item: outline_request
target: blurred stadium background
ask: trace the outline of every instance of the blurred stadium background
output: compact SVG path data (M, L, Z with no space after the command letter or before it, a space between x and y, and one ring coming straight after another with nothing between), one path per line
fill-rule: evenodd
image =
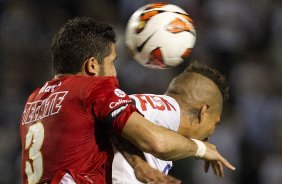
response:
M190 61L198 60L216 68L226 75L231 85L231 100L225 104L221 125L217 128L215 135L210 138L211 142L216 144L218 148L237 168L236 173L225 170L226 174L224 179L217 178L210 170L208 174L204 174L203 161L191 159L176 162L171 174L178 177L186 184L281 184L282 178L282 39L282 0L180 0L162 1L178 5L187 11L195 22L197 33L197 41L192 54L185 63L176 68L169 70L154 70L145 68L133 61L129 55L124 43L124 30L129 17L139 7L154 1L134 0L86 0L82 1L72 0L30 0L26 1L16 0L0 0L0 84L1 88L0 93L0 184L15 184L20 183L20 156L19 126L20 118L27 95L35 88L39 86L52 77L50 47L52 36L67 19L77 16L88 16L109 22L115 27L118 34L118 60L117 64L118 76L122 88L128 93L163 93L171 79L185 68Z

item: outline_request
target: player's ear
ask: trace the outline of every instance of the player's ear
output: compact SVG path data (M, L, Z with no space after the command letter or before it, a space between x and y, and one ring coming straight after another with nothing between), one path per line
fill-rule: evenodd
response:
M208 109L209 111L209 106L210 105L207 104L203 105L200 109L198 116L198 122L200 123L204 121L205 119L206 117L207 119Z
M100 68L98 61L93 57L88 58L84 63L83 72L84 73L89 76L97 76L99 72Z

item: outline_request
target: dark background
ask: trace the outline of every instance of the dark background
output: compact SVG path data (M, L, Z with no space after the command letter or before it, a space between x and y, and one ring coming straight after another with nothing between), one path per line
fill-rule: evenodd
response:
M136 9L152 1L136 0L86 0L82 1L70 0L29 0L25 1L17 0L0 0L0 100L0 184L20 183L20 169L21 151L19 137L19 126L20 118L26 98L33 89L44 84L44 81L52 78L50 46L52 37L55 33L67 20L76 16L88 16L111 23L115 28L118 34L118 40L117 44L118 54L117 70L121 86L127 93L164 93L167 86L171 79L184 69L193 60L198 60L216 68L226 75L231 87L231 98L225 105L221 124L210 139L228 160L229 159L237 168L236 172L226 171L226 176L222 179L215 177L211 171L206 175L203 170L203 161L191 159L176 162L171 174L181 178L183 183L196 184L277 184L281 184L282 178L282 74L282 2L277 0L194 0L164 1L177 5L186 10L194 21L197 33L197 40L191 56L182 64L174 69L166 70L154 70L146 68L133 61L126 49L124 42L124 30L128 19Z

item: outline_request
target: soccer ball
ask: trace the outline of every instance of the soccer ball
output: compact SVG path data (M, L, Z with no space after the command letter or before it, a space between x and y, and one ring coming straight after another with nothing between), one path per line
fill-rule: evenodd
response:
M126 27L125 40L127 46L132 53L135 60L147 67L157 69L168 69L177 66L183 62L185 58L189 56L195 44L196 38L196 32L192 20L184 10L175 5L163 3L153 3L144 6L135 11L129 20Z

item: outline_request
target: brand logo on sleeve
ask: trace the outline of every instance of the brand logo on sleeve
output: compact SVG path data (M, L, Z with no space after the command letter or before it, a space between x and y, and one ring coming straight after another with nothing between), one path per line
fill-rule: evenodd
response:
M123 92L123 91L119 89L115 89L114 92L116 95L117 96L122 98L126 96L125 92Z
M118 116L124 109L127 109L125 108L129 105L127 104L124 106L122 106L115 110L111 113L112 118L114 118Z
M133 102L130 100L124 100L120 99L116 102L111 102L109 105L110 108L112 109L123 104L127 104Z

